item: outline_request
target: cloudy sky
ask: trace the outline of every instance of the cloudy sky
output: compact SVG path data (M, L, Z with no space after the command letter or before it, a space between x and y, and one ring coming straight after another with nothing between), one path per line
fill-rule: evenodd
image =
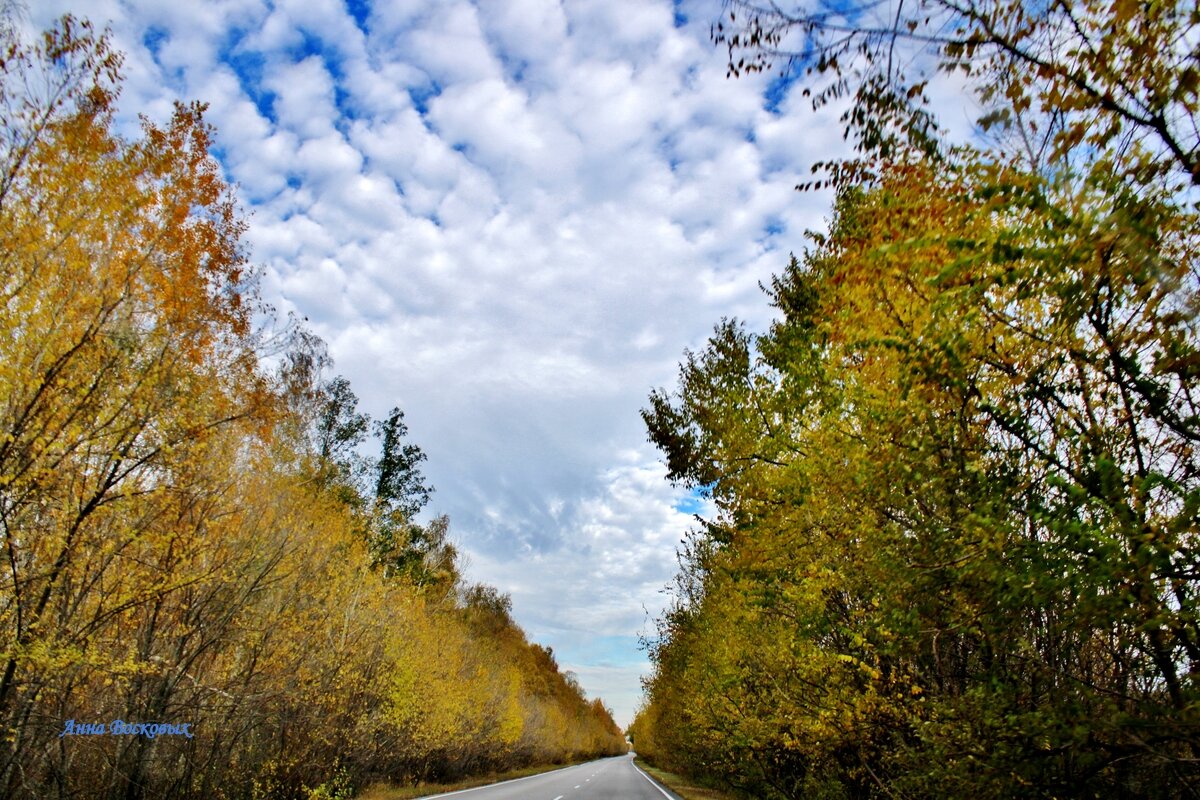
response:
M111 27L114 44L126 53L122 120L166 119L174 99L201 99L218 133L219 156L248 214L252 258L264 268L263 294L280 312L306 316L374 418L398 404L406 413L411 438L428 453L426 474L436 488L430 511L449 514L455 539L468 558L467 576L511 593L516 617L532 638L550 646L591 695L604 697L624 725L632 718L648 662L637 641L664 604L679 541L701 505L669 485L637 414L652 387L672 385L682 351L699 346L721 316L737 316L760 328L771 312L757 286L803 249L805 228L823 228L830 197L793 191L813 161L845 152L835 113L815 115L801 93L768 76L727 80L724 53L709 42L709 26L722 12L718 0L99 0L32 0L27 22L40 28L65 11Z

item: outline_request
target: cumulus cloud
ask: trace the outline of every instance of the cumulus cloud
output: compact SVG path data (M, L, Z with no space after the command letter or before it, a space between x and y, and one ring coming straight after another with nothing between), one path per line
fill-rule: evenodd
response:
M451 515L454 534L470 561L469 576L512 593L517 619L628 723L648 661L636 644L675 570L675 546L693 520L646 442L638 414L651 387L671 384L683 348L699 346L721 316L738 316L762 327L771 314L757 286L804 246L803 229L822 227L829 197L792 191L811 163L843 147L835 113L815 118L795 91L765 98L769 76L726 81L724 57L706 38L720 0L469 0L375 2L356 17L338 0L213 0L203 3L163 3L152 0L45 0L30 16L37 27L66 10L112 27L114 43L127 53L122 125L136 126L137 113L164 120L175 98L207 101L225 169L252 215L248 236L269 303L309 318L373 415L400 404L414 440L428 452L434 511Z

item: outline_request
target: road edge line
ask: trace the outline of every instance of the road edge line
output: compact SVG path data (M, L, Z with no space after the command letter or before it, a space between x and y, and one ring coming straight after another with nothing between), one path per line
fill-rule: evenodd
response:
M631 764L638 773L640 774L657 789L669 800L677 800L668 791L661 786L653 779L642 770L631 760Z
M434 800L434 798L440 798L453 796L465 793L494 787L512 783L520 782L555 774L558 772L578 767L591 762L584 762L580 764L569 765L537 774L514 779L457 790L450 792L432 795L426 795L419 798L415 798L415 800Z

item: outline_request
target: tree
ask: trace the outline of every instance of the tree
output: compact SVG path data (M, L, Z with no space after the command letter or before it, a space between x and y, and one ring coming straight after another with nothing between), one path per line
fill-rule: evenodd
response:
M346 378L339 376L319 386L317 393L317 407L314 422L314 448L318 461L322 486L326 488L335 483L341 484L347 503L354 505L361 503L362 489L360 485L369 469L357 449L366 439L370 424L369 416L357 411L358 399Z
M702 354L685 358L677 392L652 394L646 423L677 481L709 486L721 515L695 534L680 583L680 604L662 620L644 732L666 762L720 778L759 797L934 794L1012 796L1025 791L1184 797L1198 790L1192 742L1198 669L1197 473L1194 468L1196 351L1195 214L1178 208L1166 193L1114 192L1103 184L1067 198L1047 179L978 159L954 165L906 164L881 168L877 186L842 190L830 233L768 286L780 318L766 334L751 335L732 322L719 326Z
M294 322L285 333L285 353L255 329L255 272L247 267L237 205L211 152L213 137L200 105L178 105L168 123L144 122L141 135L126 141L112 131L119 59L87 25L67 17L35 45L24 45L5 27L0 68L0 663L0 796L18 798L93 796L114 799L235 797L279 800L336 794L393 776L466 773L616 750L600 712L570 693L541 692L542 685L566 685L509 618L503 597L491 589L463 590L444 516L422 527L409 519L428 497L398 409L378 428L385 450L378 464L358 453L370 427L347 380L320 381L329 360L322 342ZM396 526L395 548L380 548L383 521ZM282 356L273 375L258 360L263 351Z
M375 466L375 504L387 513L398 513L408 520L413 517L428 503L432 488L425 486L418 465L426 459L426 455L417 444L402 442L408 431L404 421L404 413L395 406L385 420L375 423L375 432L381 443L381 455Z
M128 143L110 133L118 57L84 24L67 17L34 47L8 40L3 55L1 97L0 260L4 301L0 316L0 430L0 512L5 552L0 619L6 633L0 689L0 722L5 728L0 775L8 796L25 790L62 718L46 714L48 702L68 709L77 698L68 687L88 684L98 671L146 677L147 662L161 629L151 619L205 574L192 549L203 535L202 509L218 502L222 489L209 466L229 456L228 436L251 436L269 423L274 407L264 379L258 374L250 327L255 285L239 240L244 227L209 149L213 137L200 105L178 105L165 127L144 122L142 138ZM136 754L119 762L138 776L142 762ZM130 633L122 643L104 637L119 627Z
M700 355L686 354L676 392L656 391L643 414L651 439L665 454L670 479L712 493L719 513L688 539L676 596L650 649L656 668L635 731L656 757L681 769L721 779L750 796L1198 796L1193 729L1200 668L1200 580L1196 469L1197 238L1197 13L1182 5L963 3L937 1L886 9L868 4L795 10L736 1L713 33L729 50L731 71L805 70L818 106L851 95L844 121L861 157L825 165L838 194L829 232L766 287L778 320L762 335L723 321ZM1004 133L990 152L943 142L925 94L934 69L963 72L987 111L980 124Z
M1010 127L1016 134L1015 144L1039 167L1088 152L1128 180L1182 179L1200 187L1200 55L1194 45L1200 18L1192 4L1173 2L1150 5L1122 2L1072 2L1032 3L1021 0L926 0L882 6L872 3L798 5L791 9L774 3L729 0L727 16L713 28L713 40L728 47L731 75L780 67L785 75L802 71L812 82L804 91L814 93L814 107L850 95L852 103L841 119L863 155L891 158L908 146L929 155L943 150L927 91L935 70L965 75L986 111L980 123ZM833 180L852 181L870 170L870 161L830 166Z

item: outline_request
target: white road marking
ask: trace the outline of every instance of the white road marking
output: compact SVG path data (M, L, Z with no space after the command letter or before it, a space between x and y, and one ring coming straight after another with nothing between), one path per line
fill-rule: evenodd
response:
M471 792L492 788L496 786L531 780L557 774L559 772L574 769L582 765L577 765L574 767L565 767L529 776L491 784L487 784L476 787L439 794L425 796L420 800L432 800L435 798L449 797Z
M563 800L563 796L561 795L555 798L553 799L555 800Z
M630 761L631 764L637 772L649 782L661 793L670 800L672 800L671 796L651 778Z

